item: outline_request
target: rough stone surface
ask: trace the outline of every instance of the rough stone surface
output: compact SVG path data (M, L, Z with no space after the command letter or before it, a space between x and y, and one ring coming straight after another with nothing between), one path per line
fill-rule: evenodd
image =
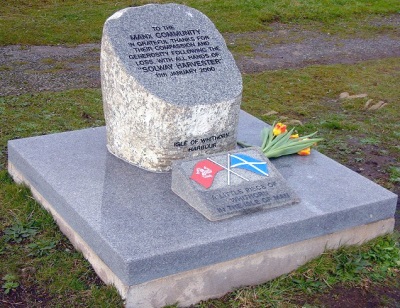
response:
M207 218L212 221L224 219L239 215L253 213L257 211L287 205L291 205L300 201L295 193L287 184L285 180L275 167L263 154L258 148L248 148L220 153L201 158L181 160L173 163L172 172L172 190ZM238 161L235 155L246 155L241 158L250 163L245 165L247 169L240 168L235 166ZM251 165L253 159L258 160L258 164ZM266 164L265 172L259 164ZM238 163L244 163L241 159Z
M236 143L238 115L240 108L242 85L241 75L221 35L210 20L197 10L182 5L168 4L166 5L149 5L121 10L113 15L106 21L103 31L101 58L101 73L104 108L107 128L107 143L109 151L118 157L128 162L151 171L170 171L172 160L233 149Z
M36 190L53 206L55 211L70 225L125 285L136 285L163 277L238 258L377 221L393 218L397 199L396 195L321 154L315 151L308 157L294 156L274 159L273 163L302 201L294 206L282 207L214 222L208 220L171 191L171 174L149 172L128 164L108 153L106 149L106 131L103 127L8 141L9 161ZM258 135L264 125L262 121L242 112L239 123L239 140L253 145L260 141Z

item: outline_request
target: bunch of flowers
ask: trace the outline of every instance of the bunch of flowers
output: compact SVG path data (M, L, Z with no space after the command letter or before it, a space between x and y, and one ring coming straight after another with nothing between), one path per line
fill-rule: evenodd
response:
M295 129L293 128L289 131L287 130L287 126L281 123L274 124L270 127L265 127L262 131L262 143L261 148L265 156L269 158L273 158L296 153L300 155L310 155L311 150L311 146L324 139L321 138L312 138L317 132L301 137L300 138L298 134L294 134ZM238 144L245 147L249 146L238 141Z

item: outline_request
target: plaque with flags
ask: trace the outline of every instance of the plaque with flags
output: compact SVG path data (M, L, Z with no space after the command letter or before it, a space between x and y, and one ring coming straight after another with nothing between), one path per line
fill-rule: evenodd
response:
M231 179L232 175L236 176L245 181L249 181L249 179L242 175L232 170L234 168L239 168L250 171L260 176L269 176L268 166L266 162L257 158L241 153L235 153L233 154L227 153L225 165L223 163L219 163L209 157L196 163L194 167L190 178L194 181L201 185L206 189L210 188L213 184L216 174L222 170L225 170L227 185L231 185Z
M300 201L296 194L276 168L264 155L259 148L252 147L250 148L233 150L196 158L191 158L174 162L172 170L172 177L171 190L208 219L212 221L220 220L239 215L244 215L273 208L294 205Z

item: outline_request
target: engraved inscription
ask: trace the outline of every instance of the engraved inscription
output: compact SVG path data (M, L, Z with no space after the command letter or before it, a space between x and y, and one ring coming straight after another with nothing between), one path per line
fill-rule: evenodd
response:
M218 139L219 140L228 138L231 134L228 132L217 135L214 135L203 138L194 139L188 140L177 141L173 143L174 148L175 147L187 147L187 151L190 152L218 147L217 146Z
M152 26L148 33L141 33L129 34L129 44L131 52L128 56L134 66L143 73L149 73L160 78L196 74L207 73L216 71L223 61L220 52L220 46L213 45L210 37L198 29L177 29L171 25L164 25L160 26Z
M276 191L277 182L272 180L272 181L265 182L252 186L242 187L228 191L214 193L210 196L212 200L215 200L215 204L220 204L216 207L217 213L227 213L265 206L272 205L277 202L280 203L285 203L291 200L292 196L288 192Z

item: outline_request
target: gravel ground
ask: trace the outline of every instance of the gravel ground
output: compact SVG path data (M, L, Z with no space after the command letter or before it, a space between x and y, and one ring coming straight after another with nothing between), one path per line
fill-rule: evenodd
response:
M271 31L234 34L224 34L228 46L232 47L239 67L242 73L251 73L286 68L297 68L315 64L356 63L360 61L391 57L400 57L400 14L372 20L370 24L383 29L365 38L365 34L355 35L350 38L345 38L340 34L332 35L315 30L311 31L298 26L275 23L270 25ZM100 86L99 60L100 54L100 44L86 44L73 47L61 46L23 46L17 45L0 47L0 96L46 91L57 91L76 88L96 88ZM250 51L239 53L234 51L245 43Z

